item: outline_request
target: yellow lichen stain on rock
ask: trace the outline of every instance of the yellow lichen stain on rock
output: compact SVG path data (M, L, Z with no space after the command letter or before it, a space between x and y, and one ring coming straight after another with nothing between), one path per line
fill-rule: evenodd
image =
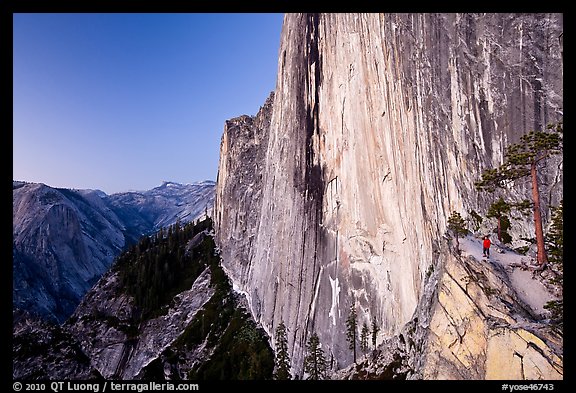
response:
M430 333L426 350L426 358L422 375L424 379L496 379L519 380L551 380L562 379L563 371L563 360L556 353L553 346L546 344L546 338L550 335L544 331L529 331L519 325L528 322L513 318L498 300L499 296L508 299L508 295L500 292L498 296L488 296L486 291L493 287L498 289L502 284L492 272L488 271L486 277L478 275L477 261L468 259L449 258L445 266L445 270L440 280L436 304L433 309L429 327Z
M461 379L473 377L482 378L476 371L483 358L486 345L487 328L477 307L469 296L462 288L462 282L457 283L451 275L445 274L442 279L438 296L438 303L430 324L430 330L435 333L429 342L428 367L425 367L424 378L445 379ZM446 367L446 364L451 365L457 364L469 371L473 375L464 375L458 368ZM457 268L458 272L453 272L461 278L465 276L464 272ZM456 267L452 264L449 268Z
M513 380L523 380L523 374L522 359L518 355L514 355L514 351L510 349L512 345L510 335L510 330L506 329L501 329L501 333L492 336L488 342L486 361L486 372L485 379L494 380L500 380L504 379Z
M485 379L534 380L554 380L563 379L563 371L562 360L538 337L524 329L512 330L508 328L500 328L489 338L486 360L486 374Z

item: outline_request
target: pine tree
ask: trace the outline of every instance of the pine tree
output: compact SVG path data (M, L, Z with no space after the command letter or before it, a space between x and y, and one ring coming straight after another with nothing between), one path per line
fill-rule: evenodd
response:
M472 226L474 232L479 231L480 227L480 226L483 221L483 219L477 212L473 210L469 210L468 215L469 215L469 219L468 219Z
M448 220L448 229L454 234L456 242L456 248L457 252L460 252L459 243L459 236L464 236L469 232L466 228L464 220L458 212L453 211L451 215Z
M510 204L506 203L501 196L497 201L492 204L489 208L487 215L488 218L495 218L497 221L497 234L499 241L508 240L504 243L509 243L511 239L507 231L510 225L510 223L506 215L510 213L511 208Z
M310 337L306 345L307 349L307 355L304 361L304 372L309 375L308 379L317 380L323 379L325 378L327 366L323 351L320 347L320 342L317 334L314 332Z
M377 335L378 331L380 330L377 324L376 318L374 317L373 316L372 323L372 327L371 331L372 337L372 344L374 349L376 349Z
M562 152L562 142L563 123L559 122L546 127L552 132L542 131L532 131L520 138L520 142L509 146L505 153L504 162L500 167L489 169L483 172L481 181L476 182L477 189L492 192L498 188L502 188L514 181L529 177L531 185L531 195L537 247L537 261L541 269L545 268L548 260L545 248L545 244L540 203L538 172L541 166L548 158Z
M274 376L275 379L280 380L290 380L292 376L291 377L290 370L290 360L288 352L287 330L283 320L276 329L276 370Z
M347 340L349 343L349 347L353 352L353 359L356 364L356 335L357 323L356 319L357 317L355 303L353 302L350 309L349 315L346 321L347 331Z
M500 219L501 233L501 237L502 237L501 241L506 244L508 244L512 242L512 237L509 233L508 231L511 227L511 225L510 220L508 216L502 216Z
M362 352L366 353L368 349L368 343L369 329L368 325L364 322L361 333L360 340L360 347L362 351Z

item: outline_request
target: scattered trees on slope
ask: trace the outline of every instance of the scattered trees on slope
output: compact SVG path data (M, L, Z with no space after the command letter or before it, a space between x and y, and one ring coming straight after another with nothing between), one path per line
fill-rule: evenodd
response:
M192 250L187 249L188 242L196 235L212 228L212 222L209 218L198 223L191 222L184 225L177 223L167 228L163 228L153 235L144 237L135 245L131 247L117 258L113 269L119 270L123 286L128 294L133 295L135 303L141 314L141 319L147 319L158 314L161 308L169 303L176 294L191 287L193 283L200 274L210 263L214 263L219 260L213 253L214 246L212 238L208 236Z
M138 334L140 321L156 317L166 310L175 295L189 289L201 273L208 268L210 275L210 284L214 289L214 294L195 315L183 332L161 355L143 369L143 379L164 379L167 365L191 380L208 380L272 379L274 367L274 355L264 330L256 324L247 310L239 304L233 292L231 283L220 265L220 261L212 236L203 234L212 230L212 220L207 219L197 223L179 224L163 229L154 235L143 239L120 256L114 266L127 293L133 297L136 308L141 314L131 327L134 336ZM200 349L210 353L209 357L193 363L187 370L190 352Z

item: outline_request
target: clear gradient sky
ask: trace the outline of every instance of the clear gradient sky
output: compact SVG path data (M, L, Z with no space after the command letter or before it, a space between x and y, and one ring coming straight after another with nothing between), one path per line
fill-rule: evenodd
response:
M255 115L275 86L282 14L13 14L13 179L44 183L53 187L101 189L109 194L131 190L145 190L160 185L163 180L187 183L209 179L216 181L220 142L225 120L244 114Z

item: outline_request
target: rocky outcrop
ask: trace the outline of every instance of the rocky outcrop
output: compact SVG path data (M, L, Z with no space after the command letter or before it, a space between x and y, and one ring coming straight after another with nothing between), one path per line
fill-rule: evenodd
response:
M462 256L451 253L445 259L445 264L437 275L436 293L428 309L419 308L419 329L425 329L422 333L426 338L419 356L419 376L425 379L502 379L555 380L563 378L563 356L562 335L539 317L531 306L522 301L503 266L494 261L480 261L472 256ZM542 284L535 278L533 285L535 291Z
M254 247L254 241L257 234L258 215L262 205L262 179L268 143L268 134L274 98L273 92L268 98L255 117L243 116L226 121L223 135L221 141L220 156L215 205L221 206L215 213L215 221L219 225L217 233L226 234L227 245L222 249L224 261L235 261L235 269L242 270L249 268L250 254Z
M301 375L306 340L314 330L339 369L353 362L344 333L349 306L356 303L359 325L376 320L380 327L378 344L397 336L414 319L423 298L429 266L453 266L442 242L450 212L486 211L491 195L479 195L474 186L484 169L500 164L506 147L531 129L542 129L548 123L561 120L563 114L562 65L561 52L562 14L287 14L284 19L279 55L278 76L268 128L260 128L247 121L227 125L222 141L215 210L217 240L225 267L237 289L248 296L251 312L271 336L280 322L286 322L294 374ZM562 196L562 164L557 159L542 174L544 204L555 204ZM511 342L522 334L515 328L504 333L483 323L477 326L483 334L493 335L486 345L478 343L477 350L490 354L497 340ZM441 360L422 355L428 362L419 366L422 378L463 378L467 375L442 370ZM441 331L441 311L435 310L439 347L461 345L455 336ZM490 377L494 369L479 361L455 368L478 367L471 375ZM447 276L439 279L439 297L456 284ZM515 226L517 236L528 236L532 229L530 221ZM509 193L520 197L523 188ZM526 349L515 352L525 357Z
M102 379L101 374L91 366L89 358L83 353L77 340L60 326L52 324L42 319L23 311L18 310L13 312L13 333L12 342L13 378L21 380L45 380Z
M500 263L494 260L480 261L474 256L456 253L450 246L450 242L445 242L442 247L447 252L427 272L422 297L412 320L404 326L399 334L387 339L380 347L361 360L358 365L349 367L334 374L336 379L453 379L556 380L563 379L563 335L540 318L531 306L522 301L510 280L510 275ZM537 291L542 284L534 279L533 289Z
M99 190L77 190L54 188L42 184L18 182L13 182L13 306L61 323L71 315L83 296L109 268L113 261L127 245L135 242L142 236L179 221L183 223L197 219L213 207L215 182L207 181L201 183L184 185L176 183L165 182L160 186L148 191L107 195Z
M105 275L83 301L67 325L71 334L79 339L81 347L95 369L99 371L104 378L123 379L135 379L142 369L157 358L163 351L179 337L198 312L211 297L215 291L210 286L210 273L208 267L194 282L191 288L177 295L171 305L165 309L162 315L140 323L136 308L131 297L122 291L117 271L111 271Z

